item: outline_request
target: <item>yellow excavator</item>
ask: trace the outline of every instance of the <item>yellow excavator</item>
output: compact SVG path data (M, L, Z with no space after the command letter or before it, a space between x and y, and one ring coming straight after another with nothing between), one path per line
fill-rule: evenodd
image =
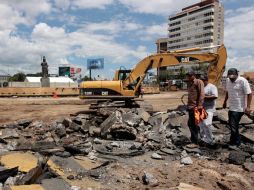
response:
M90 81L82 82L80 86L80 99L100 99L121 100L128 101L133 99L139 96L141 84L145 77L148 70L162 67L180 65L178 64L183 64L198 63L196 64L208 63L209 65L208 70L209 82L218 85L220 81L224 71L227 58L227 54L225 46L221 44L217 49L216 53L212 53L202 52L205 48L196 48L174 51L162 53L158 53L147 57L142 60L138 63L134 69L130 70L117 70L113 81Z

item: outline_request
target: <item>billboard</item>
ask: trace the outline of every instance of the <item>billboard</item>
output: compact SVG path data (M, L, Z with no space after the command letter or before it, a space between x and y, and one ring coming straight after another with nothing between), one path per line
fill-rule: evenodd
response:
M88 59L87 62L87 68L88 70L93 69L103 69L104 67L104 58L99 58L97 59Z
M69 76L69 78L71 74L70 71L70 67L59 67L59 76Z

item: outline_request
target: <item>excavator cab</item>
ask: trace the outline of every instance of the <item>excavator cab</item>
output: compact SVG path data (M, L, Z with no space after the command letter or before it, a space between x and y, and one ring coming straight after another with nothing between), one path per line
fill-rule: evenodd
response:
M131 72L131 70L121 69L120 70L116 70L115 73L114 79L113 80L115 81L120 80L124 80L129 77L129 76Z

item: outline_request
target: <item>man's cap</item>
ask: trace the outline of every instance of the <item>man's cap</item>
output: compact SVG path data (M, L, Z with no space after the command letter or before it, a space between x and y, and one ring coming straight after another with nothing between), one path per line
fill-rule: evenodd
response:
M231 68L229 69L227 74L229 78L236 78L234 77L238 75L238 70L235 68Z
M195 71L191 70L190 70L185 74L190 76L195 75Z
M200 78L200 79L204 81L208 81L208 77L205 73L205 75L201 75Z

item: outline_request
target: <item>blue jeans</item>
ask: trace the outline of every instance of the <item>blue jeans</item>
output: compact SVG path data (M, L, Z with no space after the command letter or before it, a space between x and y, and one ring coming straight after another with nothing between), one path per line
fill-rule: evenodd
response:
M239 123L241 119L244 114L244 112L240 112L230 111L228 112L229 120L229 126L231 131L230 144L239 146L241 143L241 141L239 131Z

